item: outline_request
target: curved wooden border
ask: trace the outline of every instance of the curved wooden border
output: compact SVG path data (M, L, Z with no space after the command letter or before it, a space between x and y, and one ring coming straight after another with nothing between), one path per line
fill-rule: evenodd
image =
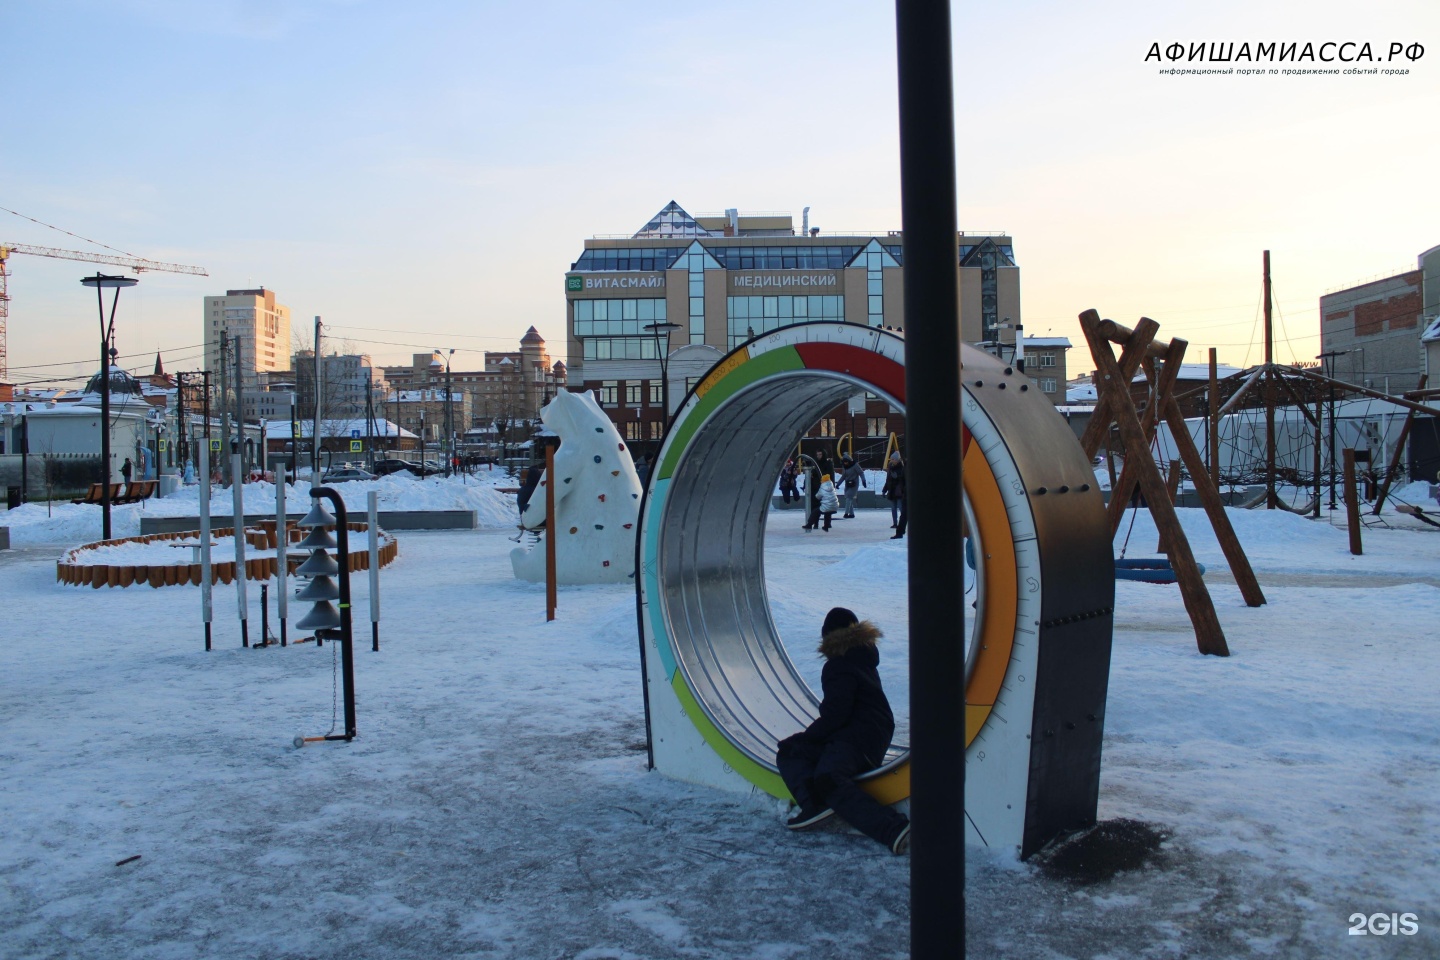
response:
M152 543L200 536L198 530L166 533L98 541L71 548L57 561L56 582L79 586L88 585L97 589L104 586L126 587L135 584L148 584L153 588L172 585L200 585L202 577L200 564L140 564L125 566L77 563L80 552L125 543ZM247 545L257 549L273 549L278 539L273 520L245 530ZM245 575L246 580L268 580L276 575L276 557L246 558ZM379 563L383 569L398 557L398 541L392 534L380 529ZM369 569L368 545L361 539L358 550L352 550L347 560L349 571L355 572ZM212 582L231 583L235 577L235 561L212 563ZM290 574L306 559L305 555L292 552L287 555ZM347 530L368 534L368 524L362 521L348 523ZM216 539L234 537L234 528L219 528L211 532ZM290 543L299 543L306 531L290 526Z

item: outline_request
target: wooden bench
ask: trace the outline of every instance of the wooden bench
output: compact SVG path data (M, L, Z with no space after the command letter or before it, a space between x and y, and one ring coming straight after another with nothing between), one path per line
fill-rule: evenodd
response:
M73 504L101 504L105 493L105 483L92 483L89 488L85 497L78 499L71 499ZM120 483L111 483L109 495L111 504L116 503L124 485Z
M125 491L119 496L112 496L112 503L127 504L141 502L153 496L158 486L158 480L144 480L140 481L133 481L125 485Z

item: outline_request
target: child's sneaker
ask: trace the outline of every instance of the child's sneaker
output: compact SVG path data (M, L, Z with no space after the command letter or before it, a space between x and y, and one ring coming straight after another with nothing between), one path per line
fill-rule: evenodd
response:
M908 821L899 833L891 843L890 848L895 855L904 855L909 849L911 827Z
M791 830L799 830L808 828L832 816L834 812L832 808L819 806L801 808L797 814L787 820L787 828Z

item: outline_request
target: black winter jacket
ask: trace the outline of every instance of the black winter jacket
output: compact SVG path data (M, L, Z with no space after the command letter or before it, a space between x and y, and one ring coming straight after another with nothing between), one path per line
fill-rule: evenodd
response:
M826 656L821 678L823 696L819 716L798 737L818 742L842 741L854 746L874 767L881 764L894 732L894 719L878 673L879 656L876 642L881 635L880 630L867 620L844 629L833 631L822 640L820 652Z

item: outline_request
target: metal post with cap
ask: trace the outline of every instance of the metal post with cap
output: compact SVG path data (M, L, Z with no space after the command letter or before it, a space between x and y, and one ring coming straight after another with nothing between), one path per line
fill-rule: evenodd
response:
M667 429L670 417L668 366L669 343L671 331L680 328L680 324L665 321L646 324L643 328L653 333L655 337L661 375L662 398L661 443Z

